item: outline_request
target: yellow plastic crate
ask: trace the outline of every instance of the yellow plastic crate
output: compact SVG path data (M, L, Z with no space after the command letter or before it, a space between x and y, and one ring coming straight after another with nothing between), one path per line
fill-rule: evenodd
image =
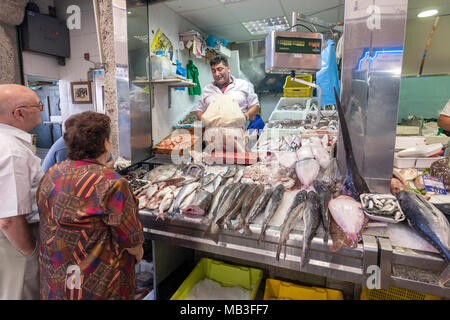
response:
M299 300L343 300L343 295L340 290L328 289L317 287L311 287L298 285L291 283L269 278L266 281L264 296L264 300L284 299Z
M389 290L379 289L369 289L365 287L362 288L362 292L360 298L362 300L441 300L441 298L437 296L432 295L411 290L393 287L391 286Z
M304 84L293 81L292 81L290 76L287 76L283 88L283 96L286 97L310 97L311 95L312 87ZM312 82L312 75L296 75L295 77L299 79L301 79L308 82Z
M214 260L207 258L202 258L190 274L184 281L173 295L170 300L184 300L194 285L198 282L207 278L219 282L223 287L240 286L251 291L250 299L254 300L261 282L263 274L262 270L248 267L231 265L223 262Z

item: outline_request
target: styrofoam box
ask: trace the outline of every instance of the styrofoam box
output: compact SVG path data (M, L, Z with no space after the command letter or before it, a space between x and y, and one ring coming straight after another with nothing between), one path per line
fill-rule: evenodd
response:
M426 143L425 137L419 136L396 136L395 147L396 150L400 150L406 149L420 145L425 145Z
M275 109L273 110L276 111L289 111L287 110L280 110L280 108L290 105L299 104L306 106L305 107L306 110L309 106L311 98L307 97L301 98L297 98L281 97L277 104Z
M413 168L424 169L430 167L432 163L441 159L445 157L422 158L408 158L398 157L395 153L394 158L394 167L402 169L403 168Z
M450 137L443 135L439 135L441 136L424 136L425 139L427 144L429 144L442 143L444 146L444 148L447 144L450 138Z

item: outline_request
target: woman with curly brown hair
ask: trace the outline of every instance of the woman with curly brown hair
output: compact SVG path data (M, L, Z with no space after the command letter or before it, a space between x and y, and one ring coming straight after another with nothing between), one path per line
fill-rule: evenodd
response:
M126 180L105 165L110 153L110 119L105 115L88 111L70 117L65 123L64 139L68 149L68 159L50 168L42 179L37 194L40 217L40 267L41 299L68 299L72 300L93 299L134 299L135 277L134 266L142 259L143 251L142 244L144 240L142 226L138 219L138 209L137 202Z

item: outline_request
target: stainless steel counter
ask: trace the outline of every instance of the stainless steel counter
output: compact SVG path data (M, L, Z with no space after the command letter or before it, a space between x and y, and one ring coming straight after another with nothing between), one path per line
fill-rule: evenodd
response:
M374 236L367 232L363 234L363 241L355 248L343 248L337 252L331 252L329 248L331 241L324 243L320 234L313 239L310 251L310 261L304 268L300 268L300 258L303 240L302 233L295 230L291 233L287 244L285 257L283 247L280 257L280 261L275 260L279 237L279 229L272 227L268 229L266 238L258 244L259 226L251 225L253 234L249 236L244 235L236 231L223 229L218 244L203 236L207 226L198 222L193 219L165 221L155 221L155 215L148 210L143 209L140 216L147 239L153 240L157 257L155 257L155 280L159 283L164 280L161 274L167 276L180 265L186 255L178 252L179 248L187 248L250 261L263 264L307 273L366 286L373 278L373 266L379 267L380 274L379 283L383 289L387 289L391 286L418 291L443 297L450 298L450 287L440 288L437 282L438 277L448 264L436 253L410 249L392 246L389 237ZM174 261L174 256L179 256L179 261ZM170 263L161 260L169 259Z

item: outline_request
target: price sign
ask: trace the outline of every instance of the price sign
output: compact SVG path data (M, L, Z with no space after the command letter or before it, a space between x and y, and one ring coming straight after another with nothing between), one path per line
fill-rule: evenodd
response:
M425 190L428 192L432 192L438 194L446 195L447 194L446 189L441 179L431 176L427 175L423 175L422 177L424 184Z

